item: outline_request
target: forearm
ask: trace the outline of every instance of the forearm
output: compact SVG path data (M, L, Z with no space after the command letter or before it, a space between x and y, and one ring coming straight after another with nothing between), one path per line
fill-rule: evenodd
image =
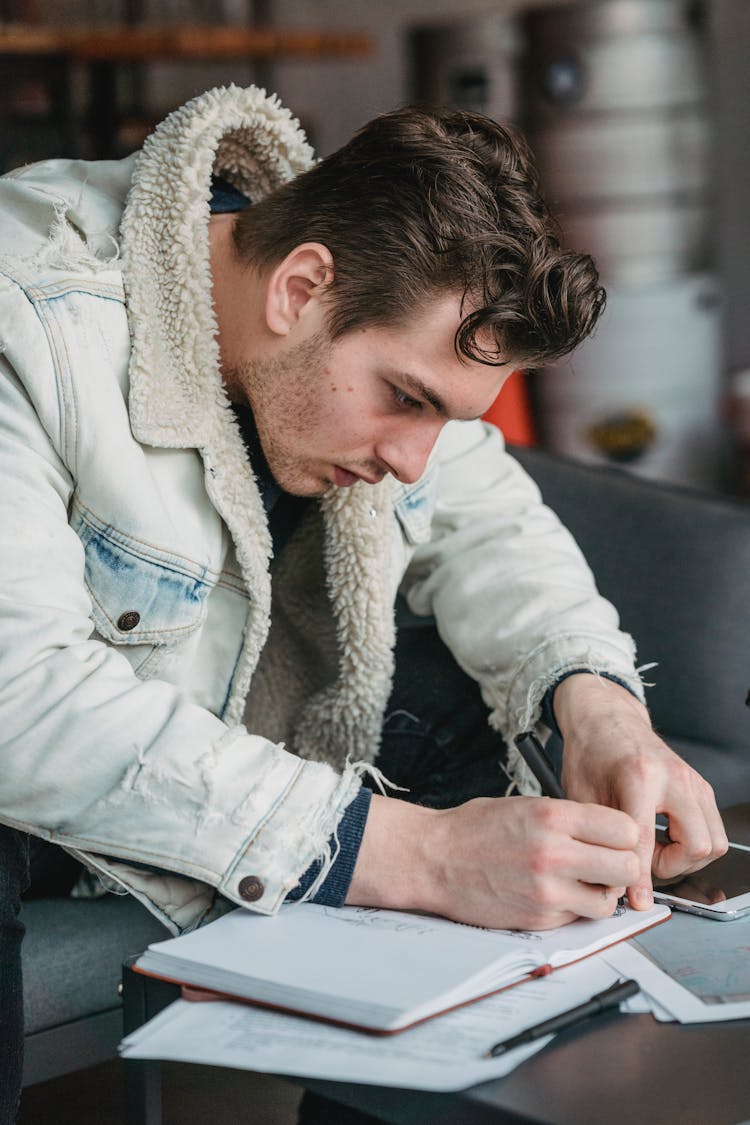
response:
M602 723L614 738L625 724L635 723L644 724L650 731L651 727L650 717L646 706L628 690L616 682L608 678L587 673L569 675L561 681L554 691L553 704L554 715L561 734L564 740L571 738L582 724Z

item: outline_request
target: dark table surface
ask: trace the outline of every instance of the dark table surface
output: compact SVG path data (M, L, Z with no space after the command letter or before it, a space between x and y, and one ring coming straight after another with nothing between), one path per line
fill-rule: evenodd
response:
M616 1015L599 1019L592 1026L560 1034L551 1045L503 1079L457 1094L437 1094L306 1081L305 1085L395 1124L476 1125L480 1123L538 1123L567 1125L733 1125L750 1120L750 1019L715 1025L657 1024L650 1015Z

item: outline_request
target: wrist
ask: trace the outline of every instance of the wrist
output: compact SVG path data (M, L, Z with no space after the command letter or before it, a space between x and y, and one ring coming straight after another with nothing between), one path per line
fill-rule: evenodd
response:
M436 910L439 875L435 858L441 854L435 838L441 814L436 811L385 796L373 795L362 841L346 901L350 905L367 905L398 909Z
M611 723L623 718L640 721L650 729L651 723L647 708L626 688L614 681L603 677L586 673L569 675L560 682L554 693L554 712L558 726L564 740L570 739L584 725L594 722Z

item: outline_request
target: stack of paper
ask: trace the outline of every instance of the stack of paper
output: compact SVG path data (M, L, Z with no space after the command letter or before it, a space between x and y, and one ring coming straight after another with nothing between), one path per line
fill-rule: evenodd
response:
M491 1046L582 1003L615 984L619 976L603 959L600 951L670 917L668 908L658 906L644 914L625 909L601 921L578 920L560 929L531 933L480 929L429 916L367 908L330 908L301 903L269 918L239 910L195 932L151 946L135 967L140 971L255 1002L253 1006L219 998L207 1001L179 1001L124 1041L120 1049L124 1057L182 1060L298 1076L434 1090L455 1090L504 1075L548 1042L549 1037L510 1050L496 1059L484 1057Z
M486 1051L495 1043L581 1003L617 982L618 976L599 955L544 977L518 986L392 1036L383 1037L234 1002L190 1002L181 999L123 1041L119 1049L123 1057L186 1061L291 1076L437 1091L457 1090L504 1076L547 1044L552 1036L515 1049L496 1059L483 1057ZM387 965L372 965L362 970L377 977L387 975Z

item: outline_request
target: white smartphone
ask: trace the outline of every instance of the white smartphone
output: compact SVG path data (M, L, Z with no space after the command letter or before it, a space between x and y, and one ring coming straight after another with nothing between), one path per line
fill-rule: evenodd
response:
M672 880L654 880L654 899L678 909L721 921L731 921L750 914L750 847L730 843L726 854L695 873ZM657 831L657 837L664 836L663 832Z

